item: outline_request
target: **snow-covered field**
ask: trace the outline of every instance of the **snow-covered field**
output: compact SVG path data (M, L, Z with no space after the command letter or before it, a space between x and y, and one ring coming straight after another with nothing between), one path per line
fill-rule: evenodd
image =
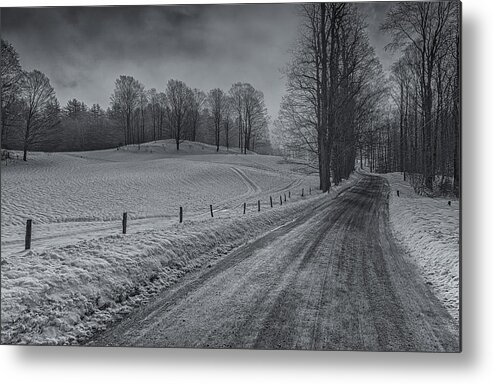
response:
M425 279L448 310L454 319L458 322L459 314L459 206L459 200L451 200L451 205L448 204L449 199L424 197L416 194L408 182L403 181L403 176L399 172L385 175L390 184L391 192L389 207L391 226L398 240L404 244L412 261L417 265ZM399 197L396 196L399 189Z
M286 162L279 157L228 153L223 149L218 155L212 147L194 143L182 143L183 153L177 154L172 142L158 142L138 147L81 153L31 154L29 162L15 161L2 166L2 236L2 341L9 343L74 343L86 337L109 321L173 282L186 272L210 262L236 246L290 220L308 204L321 197L315 191L317 179L305 165ZM25 221L33 218L33 241L31 251L23 251ZM121 214L125 211L129 214L128 235L121 235ZM290 192L292 197L280 208L279 197ZM184 206L184 224L178 224L178 209ZM301 187L308 196L310 186L314 190L311 196L300 197ZM214 207L214 218L210 218L209 203ZM270 210L269 198L272 194L275 206ZM261 200L261 212L257 213L257 200ZM243 215L243 202L247 202L247 214Z
M137 305L148 300L160 290L172 284L189 271L210 265L232 249L292 220L309 205L323 198L316 190L317 178L306 165L287 162L276 156L244 155L222 149L218 154L213 147L196 143L183 143L180 155L176 151L173 142L167 141L126 148L89 152L44 154L34 152L27 163L15 160L2 165L1 260L2 342L9 343L73 344L85 339ZM433 199L416 195L408 183L403 182L400 173L387 176L392 190L389 206L392 229L422 273L454 318L458 319L459 247L459 202L454 200L449 207L446 199ZM33 240L31 251L24 251L25 221L33 218ZM129 212L128 235L121 235L122 212ZM334 196L349 186L359 175L355 175L346 183L332 190ZM179 206L184 206L184 224L178 224ZM281 207L279 196L292 195ZM210 217L209 204L213 204L214 218ZM273 197L275 207L270 209L269 196ZM261 213L257 212L257 200L261 200ZM247 213L243 215L243 202L247 202ZM303 187L306 193L304 199L299 195Z
M17 161L11 162L6 167L2 162L2 205L1 218L2 240L2 254L18 251L23 247L25 223L27 219L33 219L33 244L36 249L46 246L70 244L74 241L118 233L123 212L128 212L129 221L129 231L158 228L173 222L177 219L180 205L184 208L184 214L187 219L202 215L208 215L210 203L215 210L238 209L244 202L253 203L259 198L265 205L270 194L276 196L281 192L291 190L298 193L301 188L316 185L316 177L307 175L306 169L294 164L284 163L279 157L235 154L216 153L213 147L197 143L182 143L180 154L176 153L175 144L169 140L127 149L55 154L32 153L28 162Z

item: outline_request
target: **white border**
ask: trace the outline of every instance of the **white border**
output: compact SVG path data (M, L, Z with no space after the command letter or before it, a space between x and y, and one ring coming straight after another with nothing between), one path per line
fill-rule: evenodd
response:
M179 382L202 383L307 383L318 382L379 384L383 382L402 383L487 383L493 375L490 366L493 359L489 354L492 349L493 265L490 245L493 191L492 161L493 125L491 121L492 62L493 10L492 1L464 0L463 5L463 174L463 347L464 353L447 355L411 353L390 353L259 351L132 349L48 348L0 346L0 376L3 382L14 383L132 383ZM42 1L2 0L2 6L78 5L125 4L162 4L163 2L150 0L144 1ZM179 3L204 3L204 1L183 1Z

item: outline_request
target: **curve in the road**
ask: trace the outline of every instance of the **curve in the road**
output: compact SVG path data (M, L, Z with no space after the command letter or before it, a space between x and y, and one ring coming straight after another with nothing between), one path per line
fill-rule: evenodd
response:
M90 341L91 345L119 345L134 346L338 350L413 351L460 351L459 333L451 317L428 287L392 237L388 222L388 185L381 177L366 175L358 183L334 200L325 200L291 222L240 248L212 266L186 278L182 283L163 293L153 302Z

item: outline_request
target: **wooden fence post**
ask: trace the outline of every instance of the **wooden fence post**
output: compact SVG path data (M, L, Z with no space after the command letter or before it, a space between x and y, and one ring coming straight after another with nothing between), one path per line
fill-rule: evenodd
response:
M124 212L123 215L122 223L123 229L123 234L126 234L127 230L127 212Z
M182 223L183 221L183 209L180 205L179 216L179 222Z
M260 212L260 200L258 200L258 212Z
M273 206L272 195L271 197L270 195L270 203L271 209Z
M291 198L291 194L289 190L288 193L288 197Z
M397 191L397 197L401 196L400 195L400 193L398 189Z
M284 202L286 202L286 194L284 192Z
M29 250L31 247L31 240L32 224L32 220L30 219L28 219L26 223L26 227L25 244L25 250Z
M211 204L210 207L210 211L211 217L214 217L213 212L213 208Z
M302 188L302 192L301 196L304 197L304 188Z
M247 213L246 212L246 201L243 206L243 214Z
M282 196L280 196L280 204L282 207Z

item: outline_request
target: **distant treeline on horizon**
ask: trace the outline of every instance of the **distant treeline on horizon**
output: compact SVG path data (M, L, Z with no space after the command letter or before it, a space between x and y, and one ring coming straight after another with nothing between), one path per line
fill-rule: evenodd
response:
M236 83L226 92L218 88L206 92L191 88L182 81L169 79L163 92L152 88L147 90L136 78L123 75L116 79L114 92L110 96L110 106L105 110L98 104L88 105L83 101L73 98L62 107L56 97L55 91L46 75L37 70L25 71L20 66L18 54L12 44L2 38L1 42L2 122L1 148L23 150L25 160L29 151L83 151L104 149L165 139L174 139L177 149L184 140L197 141L212 145L239 148L241 152L254 151L261 153L272 153L268 132L268 117L263 93L247 83Z

